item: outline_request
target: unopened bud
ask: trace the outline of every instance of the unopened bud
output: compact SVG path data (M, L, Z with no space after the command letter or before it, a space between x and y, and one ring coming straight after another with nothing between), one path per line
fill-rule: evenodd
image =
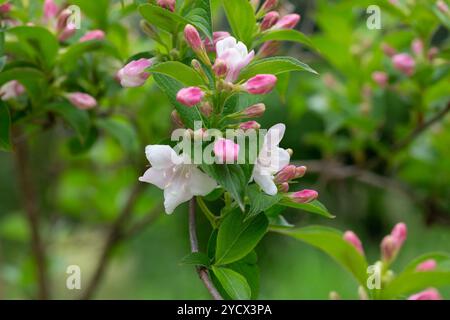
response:
M268 12L264 17L260 25L261 32L268 29L275 25L279 19L279 13L275 11L270 11L272 12Z
M205 116L208 117L212 114L213 109L210 103L208 102L202 102L199 108L201 113Z
M432 259L427 259L429 260L426 260L417 265L416 270L417 271L431 271L435 269L437 265L436 260Z
M261 127L259 123L255 121L246 121L248 122L241 123L239 126L239 128L245 131L248 130L252 129L257 130Z
M259 117L263 115L265 111L265 104L263 103L259 103L246 108L243 112L243 114L247 117Z
M184 127L184 123L183 123L179 114L176 110L173 110L171 114L172 121L179 127Z
M393 236L389 235L388 235L383 238L383 239L381 243L381 252L382 260L389 263L389 262L393 261L398 252L399 247L396 241Z
M185 27L184 31L184 35L185 39L188 44L195 52L200 51L203 49L203 43L197 30L193 25L187 24Z
M392 47L389 45L385 43L383 43L382 46L382 50L384 53L386 55L390 57L391 57L396 54L396 50Z
M294 178L296 174L296 166L294 165L287 165L281 170L277 173L274 179L274 181L277 185L278 184L290 181L290 180L294 179Z
M227 75L228 69L226 62L223 59L217 58L212 68L214 73L217 77L223 77Z
M279 192L283 193L287 193L289 190L289 183L285 182L280 184L277 187Z
M290 195L291 200L298 203L306 203L310 202L314 200L318 197L318 195L317 191L313 190L306 189L299 191L295 192Z
M278 2L278 0L266 0L263 4L261 8L264 12L271 10L277 6Z
M343 236L343 239L352 245L356 250L362 254L364 254L364 252L362 244L358 236L352 231L349 230L345 232Z
M295 176L294 180L295 179L297 179L303 177L305 175L307 168L304 166L298 166L300 167L296 167Z

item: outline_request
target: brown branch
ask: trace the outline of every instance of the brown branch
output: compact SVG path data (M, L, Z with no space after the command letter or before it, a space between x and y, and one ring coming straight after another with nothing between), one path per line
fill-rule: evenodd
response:
M190 200L189 206L189 230L191 250L192 253L199 252L197 235L196 232L196 204L195 197ZM216 300L224 300L220 294L217 290L209 277L207 269L203 267L196 267L197 272L200 278L210 294Z
M37 195L31 171L28 153L28 145L26 139L23 139L19 142L15 143L14 155L22 204L22 206L25 212L31 235L31 248L34 261L35 259L36 269L36 275L38 287L38 299L49 299L49 292L45 246L42 240L40 230L40 215ZM14 130L14 137L21 136L20 130L16 127Z

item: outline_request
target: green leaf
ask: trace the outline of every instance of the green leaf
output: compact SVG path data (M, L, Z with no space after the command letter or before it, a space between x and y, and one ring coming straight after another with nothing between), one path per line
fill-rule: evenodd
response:
M133 126L128 122L124 119L114 118L110 118L108 119L98 119L96 123L98 127L102 129L116 140L117 140L122 147L126 150L130 152L136 152L139 146L138 142L138 138L135 130Z
M59 102L53 103L45 107L45 110L52 112L62 117L75 131L77 135L81 142L85 142L86 138L89 133L90 124L90 120L88 114L85 110L81 110L72 105L68 102L64 101L65 102Z
M248 189L248 195L250 202L250 208L247 213L246 219L250 218L256 215L261 212L266 210L278 203L282 199L282 195L279 193L273 196L268 195L261 191L257 185L253 184Z
M150 67L147 70L152 73L156 73L165 75L170 77L182 83L187 86L199 86L205 83L197 72L192 68L180 62L174 61L169 61L167 62L159 63Z
M182 120L186 127L190 128L194 128L194 121L200 121L201 119L198 113L195 108L190 108L183 105L176 100L176 94L183 86L180 82L168 76L161 74L157 73L153 75L153 78L160 88L166 93L169 98L170 102L174 105Z
M11 150L11 140L10 133L11 121L8 107L7 106L4 102L0 100L0 150L9 151Z
M279 30L270 30L262 33L256 42L256 44L261 44L267 41L289 41L304 44L312 49L319 51L312 42L306 35L299 31L294 29L281 29Z
M42 58L40 62L44 64L46 68L50 68L54 63L58 52L59 46L58 41L54 35L44 27L36 26L19 26L7 30L8 33L15 35L18 39L20 44L27 44L32 47L36 55Z
M331 214L323 204L317 200L312 201L308 203L298 203L291 200L287 197L284 197L279 203L279 204L284 206L293 208L300 209L307 212L317 214L324 216L328 218L335 218L335 216Z
M211 7L210 0L194 0L192 6L184 17L192 24L201 31L209 38L213 39L212 24Z
M189 21L177 14L158 6L148 4L143 5L139 6L138 10L144 19L148 21L149 23L158 27L170 33L174 33L178 31L179 26L183 26L189 23Z
M222 4L223 4L228 21L233 32L237 39L243 41L248 47L251 43L256 27L256 20L253 8L248 0L222 0Z
M239 300L246 300L250 299L251 295L251 290L246 280L242 275L231 269L227 268L213 266L212 269L215 275L219 281L223 288L232 299Z
M263 95L253 95L246 92L239 92L232 95L225 101L224 110L223 114L225 115L240 111L252 105L263 101L264 98Z
M257 257L256 253L252 250L247 256L242 259L227 266L229 268L244 276L251 290L251 299L258 299L260 277L259 272L259 268L257 264Z
M326 227L316 226L309 226L311 227L299 228L294 228L272 227L270 230L295 238L318 248L326 253L346 269L352 273L361 285L366 286L367 272L368 265L364 256L359 253L352 245L343 239L343 234L338 230Z
M268 227L268 221L265 215L261 214L244 222L244 215L238 208L228 213L221 223L219 229L217 239L216 253L215 254L216 258L215 265L221 265L228 264L236 261L244 257L253 250L258 243L262 238L266 232Z
M204 253L200 252L194 252L187 255L181 259L180 264L185 265L190 265L203 266L209 268L210 264L208 256Z
M203 165L202 169L219 183L224 189L230 193L234 200L236 200L242 211L244 211L244 204L245 190L248 180L243 170L240 165L234 164L215 164L211 165Z
M290 57L271 57L254 61L241 71L239 78L242 80L250 78L258 74L273 74L275 75L287 72L296 71L307 71L316 74L318 73L306 64L297 60L297 59Z

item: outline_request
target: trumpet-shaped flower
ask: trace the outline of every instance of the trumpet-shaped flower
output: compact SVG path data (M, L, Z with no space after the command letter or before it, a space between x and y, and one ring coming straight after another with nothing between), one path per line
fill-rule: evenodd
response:
M238 42L235 38L231 36L217 42L216 46L216 50L217 58L222 60L226 63L227 67L227 74L225 80L230 82L234 82L238 77L241 69L248 65L255 55L253 49L249 54L247 47L242 42Z
M204 196L211 192L217 185L215 181L197 168L197 166L186 162L183 155L177 155L175 151L169 146L165 145L148 145L145 150L146 156L152 166L138 180L144 182L153 184L159 188L164 190L164 206L167 214L171 214L177 206L184 202L188 201L194 196Z
M264 140L253 170L252 178L262 189L266 193L270 195L275 195L277 192L277 187L274 181L274 175L289 164L290 156L288 151L279 147L279 144L284 135L285 129L285 125L280 123L275 125L270 128L264 138Z

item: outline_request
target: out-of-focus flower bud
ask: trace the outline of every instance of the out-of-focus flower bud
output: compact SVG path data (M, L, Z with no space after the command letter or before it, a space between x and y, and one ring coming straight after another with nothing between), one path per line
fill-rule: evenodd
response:
M266 94L272 91L277 81L277 77L271 74L258 74L247 81L243 86L243 87L248 93L253 94Z
M137 87L143 85L147 79L151 74L145 71L145 70L153 64L153 59L140 58L140 59L131 61L126 65L118 71L117 76L119 80L122 87Z
M157 4L163 8L167 9L173 12L174 11L175 11L176 0L157 0Z
M104 31L97 29L98 30L93 30L88 32L78 40L81 42L89 41L93 40L97 40L99 41L104 40L105 36L105 35Z
M68 23L68 20L71 15L72 15L72 11L68 9L66 9L62 11L58 16L56 28L58 32L60 32L64 30Z
M408 299L409 300L442 300L442 298L439 292L434 288L430 288L423 291L410 296Z
M246 117L250 117L254 118L255 117L259 117L263 115L265 111L266 108L264 103L258 103L256 104L251 106L243 110L242 114Z
M173 123L179 127L184 127L184 123L183 123L179 114L176 110L173 110L171 114L171 118L173 122Z
M239 151L239 145L230 140L222 138L220 138L215 142L214 147L214 153L216 157L217 160L221 163L232 163L236 161L238 157Z
M57 6L53 0L45 0L43 9L44 17L47 20L54 18L57 14L59 10L58 6Z
M214 73L217 77L223 77L227 75L228 69L227 65L225 61L219 58L217 58L212 68Z
M352 231L349 230L345 232L343 236L343 239L352 245L356 250L362 254L364 254L364 252L362 244L358 236Z
M200 108L199 106L200 111L204 116L208 117L212 114L213 110L213 109L210 103L208 102L203 102L202 104L201 102Z
M377 83L380 87L384 88L387 85L388 81L388 74L382 71L376 71L372 73L372 78L376 84Z
M313 190L305 189L304 190L298 191L291 194L290 195L291 200L298 203L306 203L310 202L314 200L318 197L318 195L317 191Z
M418 56L422 55L423 51L423 46L424 48L423 41L420 39L414 39L411 44L411 49L414 54Z
M292 29L297 25L301 18L301 16L297 14L289 14L278 20L278 21L273 27L273 29Z
M0 87L0 94L1 100L5 101L11 99L15 98L21 95L25 92L25 89L22 84L21 84L16 80L11 80Z
M0 4L0 14L5 14L9 13L12 7L11 3L7 2Z
M240 124L239 123L239 128L245 131L248 130L252 129L257 130L261 127L259 123L255 121L246 121L248 122L244 122Z
M437 264L435 260L433 259L429 259L427 260L426 260L417 265L416 270L417 271L431 271L435 269L436 269Z
M260 48L257 55L261 58L269 57L274 55L277 53L281 46L281 43L278 41L267 41L269 42L265 42Z
M76 25L73 23L68 23L65 27L60 33L58 37L59 41L62 42L66 41L67 40L73 36L76 32Z
M265 12L269 11L273 9L277 6L278 2L278 0L266 0L263 4L261 8L261 10Z
M288 182L284 182L278 185L277 186L278 191L282 193L287 193L289 190L289 184Z
M398 245L396 241L392 235L388 235L383 238L383 239L380 246L381 252L382 260L389 263L389 262L393 261L397 254L399 249Z
M384 53L386 55L390 57L391 57L396 54L396 50L392 47L389 45L385 43L383 43L382 46L382 50Z
M399 53L401 54L397 54L392 57L392 61L394 68L395 68L404 74L408 76L411 76L414 72L415 66L415 62L414 60L409 54L405 53Z
M228 32L224 31L218 31L213 33L213 40L212 44L209 38L205 38L204 43L204 45L207 51L210 52L214 52L217 42L226 38L230 36L230 35Z
M391 232L391 236L394 238L400 248L402 246L407 237L407 227L405 223L404 223L401 222L396 224Z
M275 25L279 19L279 13L275 11L270 11L272 12L268 12L264 17L260 25L261 32L268 29Z
M431 47L428 52L427 54L427 58L431 61L436 57L439 52L439 49L436 47Z
M188 44L194 51L194 52L201 51L203 48L203 44L200 36L197 30L193 25L187 24L185 27L184 31L184 35L185 39Z
M179 90L176 97L177 101L189 107L191 107L199 103L200 103L203 98L205 93L199 88L197 87L189 87Z
M75 106L80 109L83 110L94 108L97 104L97 102L95 98L88 94L80 92L75 92L73 93L68 93L67 96L68 100Z
M449 8L447 4L442 0L438 0L436 3L437 8L443 13L446 14L449 12Z

